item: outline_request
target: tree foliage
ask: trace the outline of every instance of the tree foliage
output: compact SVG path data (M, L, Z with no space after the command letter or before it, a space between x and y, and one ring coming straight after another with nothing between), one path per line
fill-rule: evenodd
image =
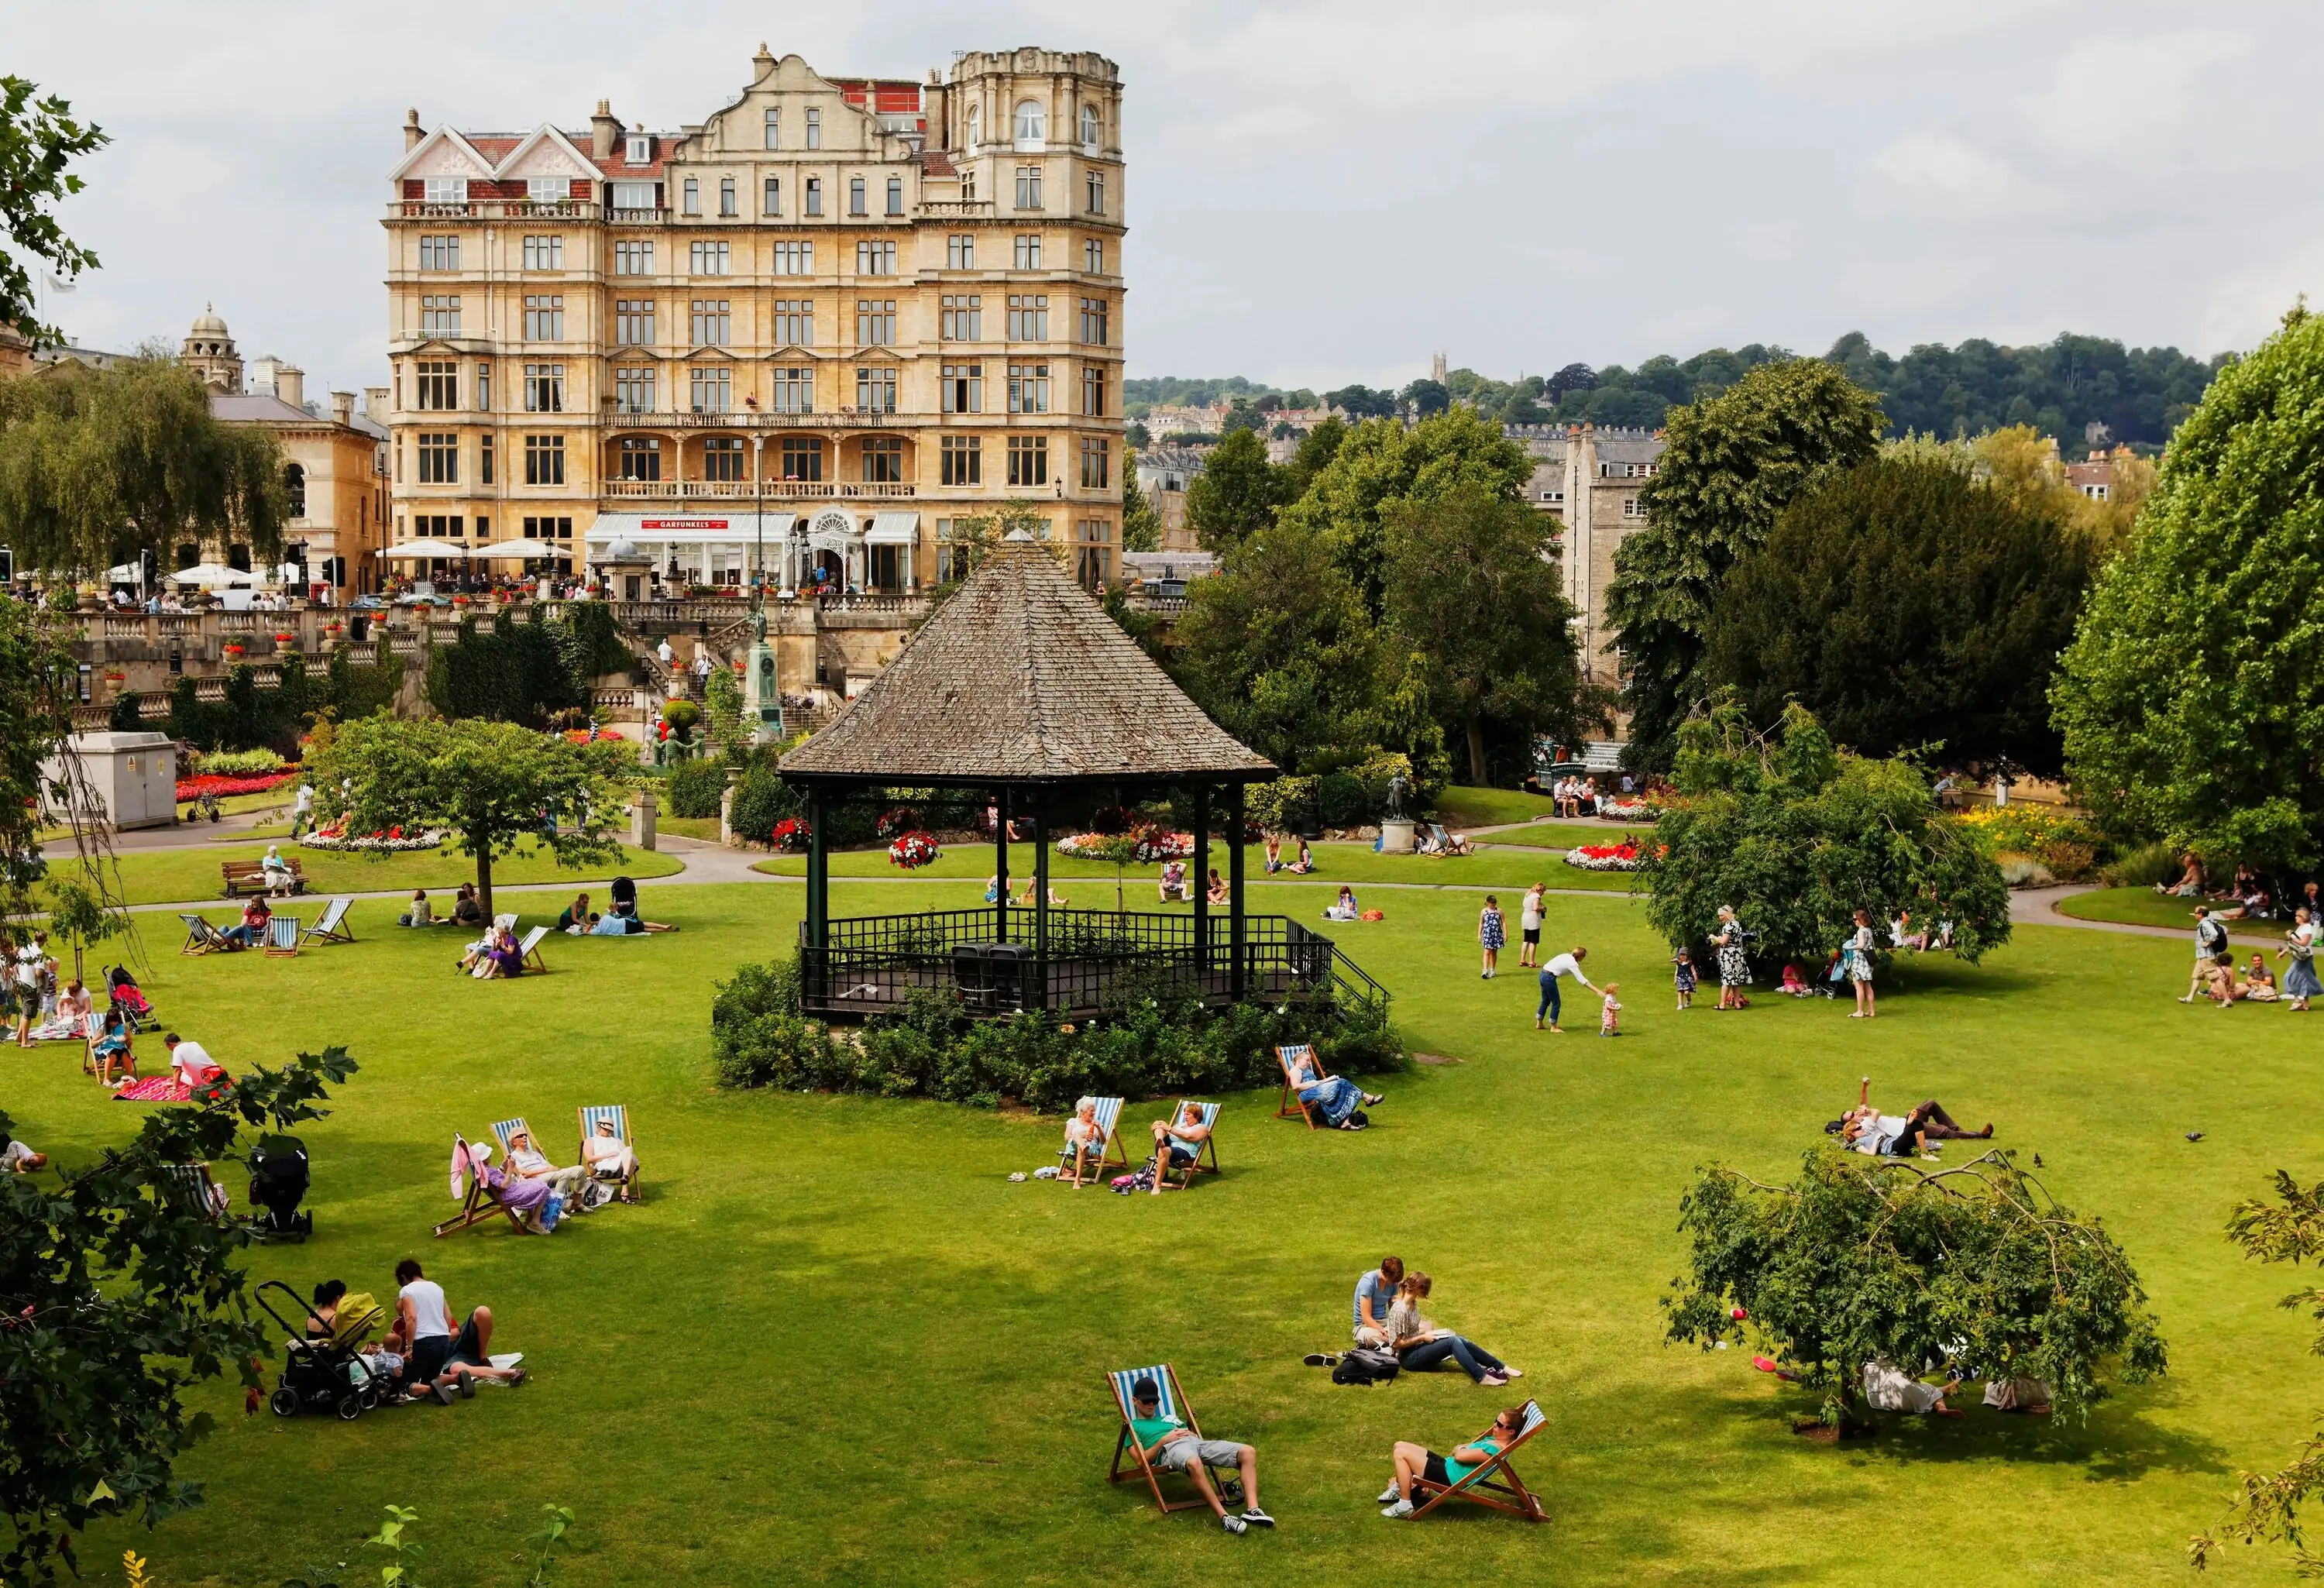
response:
M37 84L13 75L0 77L0 232L9 245L0 249L0 322L38 346L61 341L60 333L37 319L32 269L35 264L68 280L98 265L96 254L68 237L51 210L58 202L83 189L83 179L68 169L73 160L91 153L111 141L97 126L75 119L69 103L56 94L37 97Z
M1796 359L1754 367L1727 392L1668 415L1668 447L1639 496L1650 522L1618 546L1607 607L1630 668L1631 755L1640 766L1668 766L1678 724L1707 691L1700 665L1712 605L1730 567L1763 542L1779 513L1822 470L1861 463L1874 456L1883 421L1876 401L1821 360Z
M357 1066L336 1046L277 1071L254 1066L216 1099L146 1114L134 1139L74 1171L0 1176L0 1293L8 1298L0 1336L0 1485L10 1525L0 1582L14 1585L55 1583L60 1564L78 1573L72 1540L100 1516L138 1516L149 1526L201 1501L200 1486L175 1476L174 1461L214 1427L208 1413L188 1413L181 1399L189 1388L232 1372L257 1388L259 1362L277 1349L277 1330L252 1312L240 1252L251 1239L244 1226L215 1223L181 1193L169 1166L242 1160L260 1132L279 1132L323 1115L327 1086L343 1084ZM0 1140L11 1124L0 1114Z
M2324 738L2324 670L2314 665L2324 603L2324 411L2312 396L2324 374L2324 319L2297 309L2256 352L2226 367L2177 436L2128 548L2099 573L2052 692L2067 766L2078 795L2118 841L2161 839L2215 860L2239 858L2268 866L2306 865L2324 852L2324 772L2315 748Z
M2006 758L2048 775L2061 765L2046 698L2055 656L2070 642L2089 573L2087 546L2053 519L2024 511L1950 459L1884 458L1824 476L1784 508L1763 546L1744 555L1722 583L1708 628L1703 677L1711 686L1731 685L1754 722L1774 723L1793 698L1811 710L1837 740L1876 757L1941 743L1948 757Z
M328 748L312 761L319 803L327 816L344 816L352 833L443 830L455 849L475 859L477 888L486 914L492 913L492 863L533 839L553 854L560 866L575 867L617 859L620 846L611 829L625 815L629 752L623 745L599 740L583 745L511 723L474 719L401 719L384 715L340 724Z
M228 544L246 544L257 564L279 563L288 505L281 447L268 429L225 425L212 417L207 390L194 374L171 361L142 357L124 360L102 371L70 363L40 379L0 382L0 542L12 546L19 567L58 576L96 574L151 551L163 569L177 568L177 548L190 544L220 561Z
M71 622L0 593L0 921L19 921L51 905L35 896L44 875L57 890L72 889L84 902L74 911L88 938L97 935L90 916L101 915L118 926L124 917L117 870L111 864L104 802L78 759L65 755L48 764L71 734L78 691ZM42 829L54 821L70 830L74 858L42 860Z
M1188 485L1186 505L1188 522L1203 549L1222 557L1230 554L1250 538L1274 522L1277 510L1288 500L1281 473L1267 457L1265 442L1255 429L1245 428L1228 432L1204 460L1204 471Z
M1536 509L1465 484L1440 500L1398 503L1386 521L1386 614L1391 634L1418 661L1437 716L1465 743L1471 783L1489 783L1488 732L1499 731L1528 746L1537 733L1572 742L1599 721L1586 710L1582 681L1558 570L1548 559L1550 522Z
M1639 885L1649 891L1647 919L1674 946L1700 946L1713 930L1720 905L1732 905L1745 927L1760 934L1754 956L1820 964L1853 932L1852 913L1860 907L1883 922L1902 907L1928 920L1952 922L1954 951L1972 963L2010 937L2007 893L1997 866L1965 827L1940 813L1922 770L1904 760L1873 760L1840 753L1812 715L1796 704L1786 708L1777 734L1755 736L1742 710L1730 700L1721 702L1682 726L1674 782L1677 796L1658 818L1652 841L1642 845Z
M2116 442L2161 445L2190 413L2226 358L2199 361L2172 347L2129 348L2110 338L2063 333L2049 343L2009 347L1982 338L1914 346L1900 359L1873 348L1860 332L1841 337L1823 356L1875 395L1895 429L1960 438L2024 425L2069 447L2086 448L2089 426L2102 425L2106 438Z
M1886 1359L1911 1371L1938 1369L1969 1379L2034 1378L2048 1386L2059 1414L2081 1417L2108 1392L2105 1374L2140 1383L2166 1371L2167 1352L2127 1256L2097 1219L2078 1217L1999 1150L1934 1173L1908 1162L1872 1159L1826 1143L1805 1156L1799 1177L1784 1186L1765 1186L1728 1169L1703 1168L1681 1203L1680 1230L1690 1238L1689 1270L1665 1298L1671 1343L1763 1339L1810 1391L1821 1393L1823 1419L1835 1426L1866 1411L1859 1374L1866 1362Z
M1123 552L1148 552L1161 549L1162 517L1151 495L1138 482L1138 453L1127 450L1122 462L1121 481L1122 520L1120 544Z

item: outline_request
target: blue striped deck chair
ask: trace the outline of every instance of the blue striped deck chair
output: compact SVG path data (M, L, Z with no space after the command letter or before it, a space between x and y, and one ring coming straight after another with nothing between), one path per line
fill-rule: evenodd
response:
M217 951L230 951L233 946L216 926L200 915L181 912L179 918L188 929L188 937L181 948L181 956L198 956Z
M1505 1511L1538 1524L1547 1519L1540 1499L1526 1488L1509 1463L1512 1455L1545 1425L1545 1418L1535 1401L1525 1402L1518 1433L1493 1456L1452 1484L1438 1484L1423 1478L1414 1479L1414 1495L1427 1494L1425 1503L1416 1504L1411 1515L1416 1520L1446 1500L1456 1497ZM1490 1498L1483 1490L1506 1498ZM1507 1482L1493 1482L1497 1475Z
M538 1149L538 1139L532 1136L529 1124L521 1115L513 1118L495 1122L490 1126L491 1132L502 1150L503 1167L505 1167L512 1137L519 1133L525 1134Z
M1140 1379L1152 1379L1157 1387L1160 1415L1178 1420L1199 1438L1202 1432L1170 1366L1165 1362L1150 1367L1111 1372L1108 1377L1120 1420L1109 1481L1117 1484L1143 1475L1163 1513L1206 1506L1201 1496L1173 1501L1164 1494L1158 1475L1130 1426L1132 1410L1132 1386ZM1125 1466L1123 1459L1125 1453L1133 1458L1133 1464Z
M1130 1169L1125 1149L1119 1137L1118 1127L1124 1101L1121 1097L1100 1097L1095 1099L1094 1122L1102 1132L1094 1167L1102 1179L1109 1168L1117 1168L1125 1173ZM1062 1168L1069 1175L1074 1168L1075 1153L1071 1149L1061 1148L1058 1154Z
M157 1200L164 1200L211 1224L226 1224L227 1195L217 1184L207 1162L159 1165L162 1178L157 1186Z
M576 1150L576 1163L589 1164L586 1143L597 1135L599 1122L611 1122L613 1137L630 1146L634 1160L636 1146L623 1104L583 1107L577 1110L580 1146ZM594 1177L602 1180L612 1179L620 1186L625 1200L636 1201L638 1197L636 1171L634 1167L628 1175L617 1177L606 1172L593 1170Z
M1294 1064L1303 1058L1314 1060L1313 1046L1305 1044L1277 1047L1276 1051L1285 1079L1276 1119L1305 1119L1311 1130L1323 1128L1318 1117L1320 1109L1305 1102L1298 1094L1301 1088L1294 1080Z
M314 941L346 943L354 943L351 930L344 923L353 900L351 896L331 899L321 917L301 935L300 945Z
M296 956L299 952L300 920L295 916L277 914L271 917L263 953L268 957L282 957Z
M1198 1142L1194 1161L1181 1171L1188 1186L1192 1186L1194 1174L1198 1172L1219 1173L1220 1168L1215 1148L1215 1124L1222 1104L1215 1103L1195 1103L1194 1106L1200 1110L1199 1122L1211 1131ZM1157 1154L1156 1169L1158 1184L1173 1168L1166 1154ZM1168 1119L1174 1124L1190 1100L1182 1100L1172 1104ZM1205 1155L1210 1159L1207 1164L1204 1161Z

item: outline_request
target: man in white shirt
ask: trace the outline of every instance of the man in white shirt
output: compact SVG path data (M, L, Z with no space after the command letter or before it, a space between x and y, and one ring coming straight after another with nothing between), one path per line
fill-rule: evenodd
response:
M406 1394L431 1394L440 1404L451 1405L456 1389L461 1395L473 1396L473 1379L503 1380L512 1386L522 1383L527 1375L521 1365L502 1368L492 1365L489 1353L493 1321L489 1307L481 1306L468 1314L456 1337L450 1329L448 1303L442 1287L426 1279L417 1260L405 1259L394 1269L399 1287L394 1322L389 1334L389 1345L406 1360L401 1387Z
M1593 992L1600 991L1587 980L1579 963L1588 956L1586 947L1577 946L1569 953L1558 955L1544 964L1539 975L1541 996L1536 1013L1536 1030L1544 1029L1544 1015L1547 1017L1547 1029L1555 1034L1563 1034L1558 1020L1561 1009L1559 978L1570 974L1582 986Z
M173 1031L165 1035L164 1043L169 1053L171 1066L179 1072L180 1081L190 1091L224 1076L223 1069L199 1043L182 1039Z
M294 839L298 837L311 826L314 800L314 790L310 783L301 781L295 796L291 824L291 835Z
M657 656L666 669L670 666L674 659L674 651L666 636L659 642L657 648Z

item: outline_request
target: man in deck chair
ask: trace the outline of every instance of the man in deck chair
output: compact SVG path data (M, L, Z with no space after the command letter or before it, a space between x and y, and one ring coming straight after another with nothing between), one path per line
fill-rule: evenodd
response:
M1156 1151L1153 1193L1158 1195L1165 1188L1169 1173L1174 1169L1183 1172L1190 1187L1203 1146L1213 1136L1208 1110L1201 1102L1187 1100L1181 1103L1170 1120L1152 1122L1151 1128Z
M629 1139L626 1112L620 1104L579 1110L583 1133L579 1142L579 1156L584 1166L600 1181L609 1181L617 1186L616 1199L632 1205L639 1200L637 1186L639 1167L634 1147Z
M1530 1402L1502 1411L1489 1428L1468 1444L1456 1446L1449 1458L1412 1442L1398 1441L1393 1450L1397 1480L1379 1497L1388 1506L1380 1514L1394 1520L1422 1515L1455 1495L1537 1521L1545 1519L1539 1500L1526 1489L1507 1463L1509 1456L1544 1423L1537 1407ZM1513 1498L1516 1505L1490 1498L1478 1491L1488 1487ZM1427 1490L1422 1504L1415 1506L1416 1489ZM1508 1482L1504 1486L1491 1482L1495 1473Z
M1252 1525L1273 1528L1275 1521L1259 1505L1257 1486L1255 1449L1248 1444L1204 1438L1159 1407L1159 1387L1152 1377L1142 1377L1132 1385L1130 1429L1144 1458L1156 1472L1181 1472L1187 1476L1228 1533L1241 1535ZM1239 1470L1245 1507L1239 1516L1229 1514L1211 1480L1209 1469L1215 1467Z

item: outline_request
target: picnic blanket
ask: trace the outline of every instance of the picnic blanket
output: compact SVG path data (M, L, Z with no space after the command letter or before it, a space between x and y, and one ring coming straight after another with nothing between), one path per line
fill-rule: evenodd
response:
M114 1095L115 1101L151 1102L186 1102L191 1099L191 1089L177 1080L173 1074L138 1080L117 1090Z

